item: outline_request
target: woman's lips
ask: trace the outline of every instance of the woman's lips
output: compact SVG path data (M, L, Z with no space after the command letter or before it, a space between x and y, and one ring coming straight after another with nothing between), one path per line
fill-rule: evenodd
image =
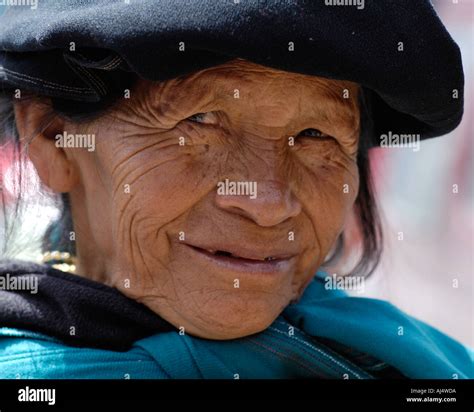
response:
M288 272L291 268L293 264L294 256L288 255L280 255L276 253L273 256L269 254L265 257L259 258L240 257L236 252L232 253L224 250L216 249L201 248L193 245L184 244L190 249L199 257L217 265L223 268L238 272L265 273L281 273Z

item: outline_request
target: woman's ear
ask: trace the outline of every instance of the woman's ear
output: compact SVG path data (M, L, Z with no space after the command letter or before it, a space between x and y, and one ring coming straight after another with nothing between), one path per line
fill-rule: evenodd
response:
M64 133L64 121L53 114L49 100L29 98L27 99L19 100L14 103L14 110L17 129L22 147L26 148L30 159L35 167L42 182L55 192L70 192L77 182L77 175L74 163L67 155L63 148L56 146L56 135Z

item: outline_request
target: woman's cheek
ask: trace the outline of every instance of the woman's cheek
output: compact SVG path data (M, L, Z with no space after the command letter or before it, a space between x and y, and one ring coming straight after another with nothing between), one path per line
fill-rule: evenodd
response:
M315 153L313 159L307 160L306 165L312 165L299 170L304 170L304 175L299 177L302 184L298 186L298 190L296 194L301 200L308 214L315 232L320 259L324 259L333 246L342 229L357 196L359 182L358 169L356 161L339 152L332 150L325 153ZM327 156L328 152L332 156Z

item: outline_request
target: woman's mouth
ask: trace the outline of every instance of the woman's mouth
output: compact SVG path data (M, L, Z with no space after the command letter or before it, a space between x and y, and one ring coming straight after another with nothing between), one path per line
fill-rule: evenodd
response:
M184 244L194 251L195 255L199 257L226 269L229 269L238 272L267 273L281 273L289 271L293 264L294 256L288 254L282 255L277 253L271 254L260 254L253 252L240 251L238 252L234 250L231 252L227 250L214 248L203 248L188 244Z

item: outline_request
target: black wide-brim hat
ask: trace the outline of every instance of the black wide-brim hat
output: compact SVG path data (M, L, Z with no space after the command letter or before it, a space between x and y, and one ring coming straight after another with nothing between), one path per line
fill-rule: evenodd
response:
M360 84L370 105L373 144L377 145L381 134L419 134L422 139L446 134L455 128L462 119L464 82L460 51L427 0L234 0L31 0L19 2L26 5L6 6L0 18L0 86L3 90L26 89L40 94L85 102L96 102L107 97L115 77L132 72L146 79L160 81L219 64L238 57L263 65L283 70L336 79L349 80Z

